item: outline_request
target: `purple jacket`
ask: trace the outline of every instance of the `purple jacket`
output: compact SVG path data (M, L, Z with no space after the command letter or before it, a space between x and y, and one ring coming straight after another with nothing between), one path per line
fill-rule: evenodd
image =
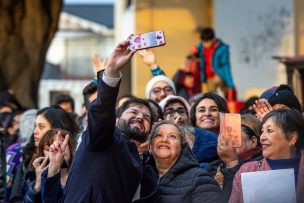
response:
M247 163L242 166L237 173L234 178L232 192L229 201L229 203L243 203L243 196L241 178L241 173L251 172L260 171L264 171L271 170L271 169L268 163L264 157L260 165L258 161L256 161ZM304 150L301 151L301 156L299 166L298 176L296 192L297 202L298 203L304 202L304 154Z

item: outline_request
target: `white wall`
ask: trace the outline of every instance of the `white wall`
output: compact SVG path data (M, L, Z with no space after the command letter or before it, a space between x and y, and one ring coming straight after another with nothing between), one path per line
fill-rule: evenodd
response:
M125 0L116 0L115 3L115 29L115 42L118 43L123 40L125 40L131 33L135 34L134 31L135 24L134 20L135 6L133 2L129 7L126 7L127 1Z
M82 91L85 86L91 82L92 81L86 80L42 80L40 81L39 90L39 109L50 106L50 92L53 91L65 91L69 92L69 95L74 99L75 103L75 112L79 115L81 115L81 110L83 102L84 104L83 98Z
M285 68L271 57L276 55L285 56L293 56L295 52L294 35L294 24L293 1L281 0L214 0L214 6L215 10L214 23L217 36L230 45L232 71L234 79L238 92L239 98L244 99L245 90L252 88L267 88L287 81L286 77Z
M58 32L57 32L50 45L47 52L46 59L48 62L54 64L58 65L62 63L62 62L65 58L65 48L64 39L60 37L58 37Z

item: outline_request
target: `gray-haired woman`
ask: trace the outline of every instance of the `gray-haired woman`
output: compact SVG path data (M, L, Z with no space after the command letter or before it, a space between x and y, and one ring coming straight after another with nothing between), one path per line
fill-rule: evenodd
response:
M204 169L200 168L198 163L190 148L186 142L185 136L183 130L176 124L170 121L160 121L155 124L152 129L148 140L150 153L152 154L155 160L156 167L159 177L158 185L159 184L157 195L154 202L163 203L161 202L171 203L169 202L179 203L192 202L190 203L201 202L221 202L221 192L220 188L216 182Z

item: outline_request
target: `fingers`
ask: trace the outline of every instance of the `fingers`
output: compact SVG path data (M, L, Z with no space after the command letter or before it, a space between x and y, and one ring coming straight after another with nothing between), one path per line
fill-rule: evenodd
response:
M47 155L46 158L45 156L40 166L42 166L44 168L47 164L49 158L48 157Z
M54 137L54 140L58 142L60 141L61 136L61 132L59 129Z
M46 157L39 157L34 160L32 165L33 165L35 169L39 167L41 164L40 165L41 161Z
M100 61L100 55L97 53L96 52L93 56L93 60L94 64L98 64Z
M133 51L129 50L130 51L128 55L129 59L130 58L136 53L136 50L131 50Z
M130 34L127 38L128 42L130 40L133 35L134 37L134 34Z
M273 108L268 101L265 101L265 105L266 105L269 111L273 111Z
M139 55L143 58L145 56L146 56L149 51L148 49L143 49L138 51Z
M129 40L125 40L123 41L118 45L121 47L127 48L129 45L130 41Z
M182 116L177 116L175 120L174 119L174 123L178 123L181 117Z
M109 62L109 61L108 57L105 57L102 63L102 64L104 67L108 66Z
M139 50L138 52L141 58L143 58L145 56L145 52L147 52L143 49L144 50Z
M261 120L262 120L265 115L269 112L273 110L273 108L269 103L268 101L265 101L261 99L260 100L256 100L255 103L254 105L253 103L253 107L256 113L257 118Z
M61 146L61 150L64 151L65 151L66 148L68 144L69 138L69 134L66 134L65 138Z

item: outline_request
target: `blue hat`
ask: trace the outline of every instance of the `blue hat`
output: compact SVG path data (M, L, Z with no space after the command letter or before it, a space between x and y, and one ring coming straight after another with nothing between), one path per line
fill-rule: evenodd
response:
M260 96L260 98L264 98L268 100L275 92L278 87L276 86L274 86L270 88L263 92Z

